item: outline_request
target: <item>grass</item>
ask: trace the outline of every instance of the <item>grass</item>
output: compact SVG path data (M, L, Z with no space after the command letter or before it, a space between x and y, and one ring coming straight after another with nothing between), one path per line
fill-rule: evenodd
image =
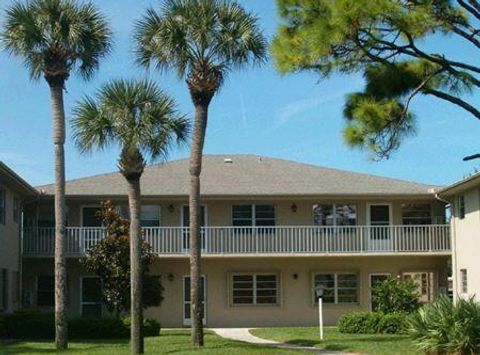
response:
M318 327L291 327L289 328L264 328L254 329L250 331L253 335L266 339L292 344L307 346L313 346L321 349L377 355L408 354L422 354L413 345L410 339L404 335L376 334L346 334L340 333L336 327L328 327L324 329L324 341L320 341Z
M269 347L252 345L224 339L210 332L206 332L205 337L205 346L200 350L195 350L191 347L189 331L183 330L170 330L161 332L162 336L147 338L145 340L145 354L228 354L236 355L259 354L279 354L283 355L292 354L298 354L298 352L282 350ZM9 344L4 344L0 343L0 354L80 354L85 355L96 354L109 355L107 354L117 355L130 354L130 350L128 340L93 340L89 341L73 341L69 343L69 350L61 352L56 352L52 342L40 341L22 341Z

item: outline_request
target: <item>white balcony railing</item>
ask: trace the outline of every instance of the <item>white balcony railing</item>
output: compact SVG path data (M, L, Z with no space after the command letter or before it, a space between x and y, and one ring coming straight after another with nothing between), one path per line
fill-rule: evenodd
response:
M352 254L417 253L450 253L449 225L398 225L396 226L330 226L326 227L308 226L243 227L202 227L202 250L205 255L251 254ZM185 227L149 227L143 229L144 238L151 244L154 252L160 255L176 255L187 254L189 250L189 230ZM105 228L79 227L66 227L66 251L68 256L81 256L89 249L105 236ZM50 256L54 254L54 228L34 228L24 228L23 241L23 251L25 256Z

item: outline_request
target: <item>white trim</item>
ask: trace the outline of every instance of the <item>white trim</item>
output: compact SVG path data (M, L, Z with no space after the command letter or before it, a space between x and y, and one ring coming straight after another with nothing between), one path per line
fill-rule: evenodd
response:
M189 319L185 318L185 304L187 303L185 300L185 282L187 278L190 278L190 275L183 275L182 280L182 324L185 326L190 326L191 324L191 319ZM204 288L204 298L203 302L204 312L204 316L202 320L204 327L207 323L207 280L206 275L202 274L200 279L203 279L204 285L203 290ZM190 308L191 306L191 299L190 301Z
M369 284L368 282L369 292L369 310L372 311L372 276L385 276L390 277L393 275L389 272L376 272L372 273L369 273L369 278L368 276Z

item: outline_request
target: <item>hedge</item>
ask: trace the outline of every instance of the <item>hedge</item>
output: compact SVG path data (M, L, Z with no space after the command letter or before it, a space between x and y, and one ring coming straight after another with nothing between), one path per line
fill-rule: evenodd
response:
M5 326L5 330L2 335L2 318L0 315L0 336L18 339L53 339L55 335L54 319L54 315L49 313L41 313L37 311L22 311L3 316ZM68 320L68 331L70 339L109 339L128 338L130 334L130 321L129 317L121 318L115 318L109 317L103 318L81 317L77 317ZM144 326L143 330L145 336L158 336L160 332L160 324L156 321L152 319L144 319Z
M386 333L393 334L405 332L407 313L392 313L386 314L379 312L354 312L341 316L337 323L339 331L343 333L362 334L369 334Z

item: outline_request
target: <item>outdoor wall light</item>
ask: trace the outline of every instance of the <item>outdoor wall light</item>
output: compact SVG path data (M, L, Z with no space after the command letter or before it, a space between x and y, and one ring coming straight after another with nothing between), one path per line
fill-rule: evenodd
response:
M175 209L173 204L170 204L168 207L168 211L171 213L173 213Z
M294 202L291 206L291 209L293 213L296 213L298 208L296 204Z
M299 276L298 273L294 273L293 275L293 279L296 280L297 280Z
M169 273L167 277L168 281L172 282L174 279L174 275L171 273Z

